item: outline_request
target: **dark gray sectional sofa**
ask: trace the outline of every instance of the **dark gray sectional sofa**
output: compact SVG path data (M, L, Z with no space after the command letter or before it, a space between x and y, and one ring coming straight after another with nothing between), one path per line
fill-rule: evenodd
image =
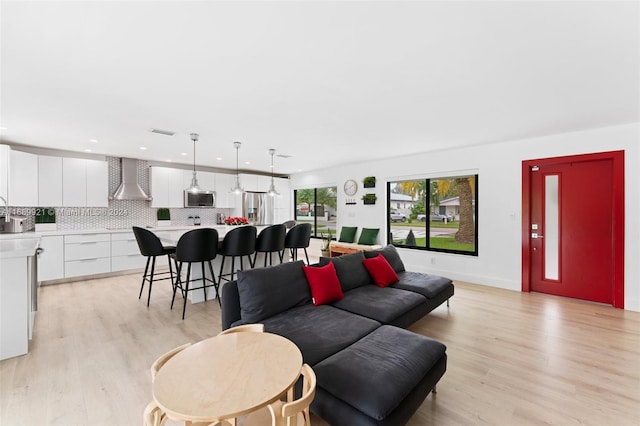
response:
M222 291L222 329L246 323L264 323L265 331L285 336L300 348L305 362L312 366L318 378L316 396L310 409L332 425L400 425L406 423L446 371L446 349L443 344L403 329L448 300L454 293L453 283L448 278L406 271L395 247L389 245L383 249L367 253L360 252L329 259L321 258L319 266L332 261L345 296L341 300L325 305L314 306L301 261L239 272L238 280L225 284ZM398 276L399 282L383 288L374 285L362 259L383 254Z

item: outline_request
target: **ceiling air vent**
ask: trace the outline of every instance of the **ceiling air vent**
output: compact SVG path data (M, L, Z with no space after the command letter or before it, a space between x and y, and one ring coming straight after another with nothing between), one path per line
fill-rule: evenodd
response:
M168 136L172 136L175 135L175 132L171 131L158 129L153 128L149 130L150 132L164 135Z

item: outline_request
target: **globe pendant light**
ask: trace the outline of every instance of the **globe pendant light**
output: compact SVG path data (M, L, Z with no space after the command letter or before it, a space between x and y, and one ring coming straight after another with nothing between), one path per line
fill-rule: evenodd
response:
M187 190L188 192L195 193L202 191L198 184L196 173L195 164L195 160L196 156L195 151L196 140L197 142L200 136L196 133L190 133L190 137L193 141L193 171L191 183L190 187Z
M274 168L273 157L275 153L275 149L269 149L269 153L271 157L271 184L268 191L267 190L267 194L273 197L274 196L278 196L280 195L277 191L274 184Z
M238 160L239 150L241 146L241 142L234 142L234 146L236 150L236 179L235 186L229 191L235 194L240 194L244 192L244 190L241 185L240 182L238 164Z

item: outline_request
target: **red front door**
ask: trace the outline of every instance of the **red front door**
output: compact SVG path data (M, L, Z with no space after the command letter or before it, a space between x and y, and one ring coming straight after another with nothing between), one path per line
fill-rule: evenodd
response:
M557 295L611 304L614 302L615 256L615 230L614 161L610 158L581 161L562 162L529 166L530 188L529 242L530 290Z

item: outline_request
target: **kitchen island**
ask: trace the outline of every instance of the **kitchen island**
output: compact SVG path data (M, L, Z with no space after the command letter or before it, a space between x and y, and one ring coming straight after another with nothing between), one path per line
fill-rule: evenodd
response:
M184 228L169 230L165 228L155 228L149 229L157 235L164 244L171 245L176 245L183 234L195 228L186 229ZM220 244L227 232L236 227L234 226L217 225L209 227L218 230L219 239L218 243ZM198 303L204 301L204 295L202 291L189 291L188 296L191 303ZM213 270L217 282L222 260L222 256L218 255L212 261ZM268 253L258 253L255 264L256 268L261 267L264 263L265 256L269 257ZM200 279L202 274L200 266L192 265L192 279ZM215 289L212 287L207 290L207 300L215 299ZM224 274L231 273L231 260L225 262ZM247 257L243 257L244 269L251 269ZM284 257L284 261L288 261L290 257L288 251L289 250L285 250ZM256 226L258 234L268 226ZM274 253L273 258L275 265L279 260L278 255ZM239 260L235 261L235 269L238 270L240 266ZM210 278L208 268L205 271L207 278ZM219 283L220 286L219 291L221 291L224 283ZM206 226L195 227L198 228L205 228ZM182 272L186 275L186 270Z
M26 354L28 350L28 344L32 334L37 297L36 254L40 240L36 237L5 239L0 240L0 360Z

